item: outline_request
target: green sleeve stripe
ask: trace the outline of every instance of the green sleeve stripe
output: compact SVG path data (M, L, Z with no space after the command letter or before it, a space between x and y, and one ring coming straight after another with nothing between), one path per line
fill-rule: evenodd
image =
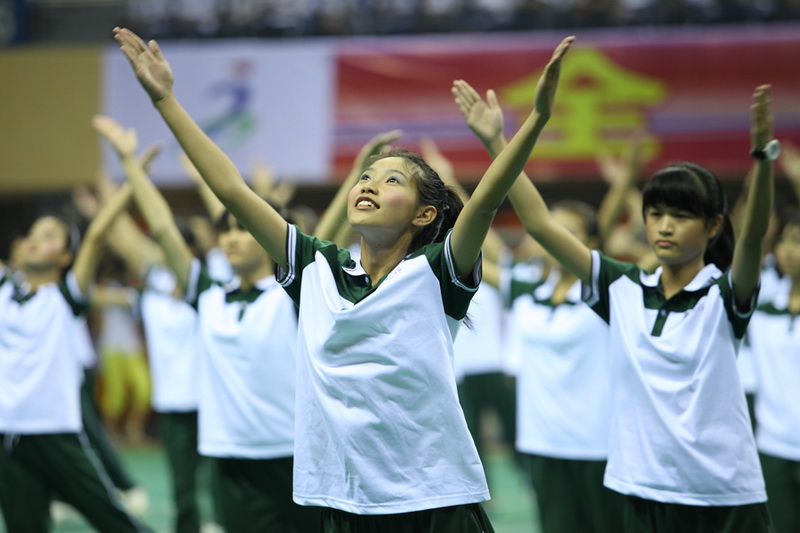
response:
M756 308L758 295L760 290L760 282L750 299L747 310L738 309L733 291L731 275L729 269L717 282L724 301L727 316L733 328L734 334L737 339L742 339L746 332L747 327Z

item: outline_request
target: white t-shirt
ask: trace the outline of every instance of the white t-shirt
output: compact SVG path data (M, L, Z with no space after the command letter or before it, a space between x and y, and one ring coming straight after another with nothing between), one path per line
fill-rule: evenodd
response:
M474 375L501 372L505 372L504 357L506 352L501 332L503 324L504 310L499 292L493 287L485 283L481 283L470 304L468 314L471 324L471 328L461 327L454 343L456 377L459 381L466 375Z
M765 454L794 461L800 461L800 318L788 310L788 306L792 279L784 278L772 301L761 301L752 317L748 332L748 336L759 386L756 398L756 442L759 450Z
M226 286L213 282L198 260L194 260L186 300L197 307L204 356L199 372L199 451L206 456L264 459L292 456L294 444L295 377L295 354L297 342L297 317L294 304L271 276L259 280L250 290L242 291L237 280Z
M11 434L35 434L69 432L79 432L82 428L79 391L83 378L83 368L78 348L80 340L76 316L87 311L88 305L87 298L80 290L73 274L69 271L64 282L43 284L35 292L27 293L15 284L7 272L0 270L0 432Z
M304 235L289 225L287 244L288 267L278 279L300 308L298 363L297 430L294 470L294 499L298 504L325 506L363 515L401 513L484 501L489 497L483 468L459 406L453 367L453 339L479 281L480 263L476 264L472 285L466 285L456 276L449 249L449 241L426 246L407 257L386 276L373 285L361 265L351 260L350 253L333 244Z
M634 265L613 260L593 251L592 256L592 280L584 289L585 301L609 324L612 385L612 421L605 485L618 492L660 502L702 506L728 506L766 502L766 493L747 408L736 365L736 353L752 312L741 312L735 308L729 274L724 274L712 264L705 266L683 290L666 300L659 286L661 268L650 276Z
M155 265L146 276L144 289L140 297L140 310L143 323L152 383L151 403L157 412L185 412L198 410L198 372L202 351L199 335L197 311L185 301L176 297L175 292L177 283L174 274L167 268Z
M511 307L509 331L511 347L521 364L517 376L517 450L526 453L571 460L605 460L607 456L610 419L610 365L608 349L608 325L581 301L581 284L577 280L568 291L565 301L557 305L551 301L559 276L555 269L546 281L535 283L510 279L505 292Z

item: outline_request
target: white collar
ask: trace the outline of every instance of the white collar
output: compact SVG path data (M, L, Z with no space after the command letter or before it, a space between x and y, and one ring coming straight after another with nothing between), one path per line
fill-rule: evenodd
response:
M723 273L715 264L709 263L703 267L689 283L681 289L684 291L691 292L703 289L713 284ZM653 274L648 274L644 271L640 271L640 281L643 285L651 287L658 287L663 268L660 265Z

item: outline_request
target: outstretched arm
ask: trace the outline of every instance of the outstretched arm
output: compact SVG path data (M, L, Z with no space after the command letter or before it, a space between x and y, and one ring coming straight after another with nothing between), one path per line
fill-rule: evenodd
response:
M135 200L147 223L153 236L163 251L167 263L175 275L181 288L185 290L188 284L191 265L193 256L175 223L171 210L161 194L147 177L142 166L135 156L137 141L135 132L131 129L125 130L115 121L107 117L98 116L92 121L95 127L112 145L120 158L125 176L132 189Z
M588 281L591 273L591 252L587 247L553 218L538 190L522 171L527 159L524 155L516 161L514 168L519 176L515 181L509 193L509 198L527 232L535 239L566 268L582 280ZM483 101L475 90L464 81L460 80L454 83L453 92L456 97L456 103L473 131L484 144L496 162L508 156L508 149L516 150L513 138L506 148L506 142L502 132L502 113L494 93L490 91L487 96L488 103ZM537 95L553 73L546 69L541 79ZM530 127L531 115L523 126L519 133Z
M287 263L286 250L287 225L285 219L247 185L235 165L213 141L207 136L182 107L173 93L173 74L156 41L145 42L130 30L115 27L114 33L123 53L131 63L134 73L193 164L215 195L256 239L278 265L285 267Z
M205 208L209 218L213 221L216 222L225 210L225 207L205 182L186 154L182 152L179 157L179 161L186 175L195 186L197 192Z
M495 214L527 162L538 138L550 116L557 86L561 62L575 38L567 37L556 48L538 83L536 94L534 109L508 144L494 160L478 185L456 221L451 237L454 264L460 276L468 276L476 259Z
M117 190L102 207L91 221L74 261L72 269L81 292L86 293L95 277L100 258L105 233L116 217L127 205L131 197L131 189L126 186Z
M469 201L469 195L464 187L457 179L451 163L440 151L433 139L423 139L420 144L421 154L423 158L437 173L445 184L456 191L463 203ZM487 281L487 263L498 263L507 246L496 230L490 226L482 247L484 258L483 280Z
M762 241L767 230L772 209L774 190L773 162L768 160L759 160L752 178L744 211L741 229L735 246L731 270L731 278L737 305L741 308L747 308L760 277ZM751 129L752 145L754 149L763 149L772 138L773 132L773 120L770 99L770 85L762 85L755 89L751 108L752 124Z
M399 138L403 133L399 130L393 130L388 132L380 133L368 141L360 150L349 173L338 189L336 194L321 218L314 233L316 237L323 240L334 241L346 222L347 202L347 197L350 190L360 178L361 174L366 167L367 161L373 156L378 154L387 146ZM343 243L338 243L341 247Z
M597 158L597 165L601 175L609 185L609 189L604 196L598 209L598 229L601 240L605 240L618 223L620 216L628 205L630 194L639 194L635 189L635 182L641 170L643 146L643 132L637 131L622 155L618 160L607 153L600 154ZM637 219L641 219L641 211L629 214Z

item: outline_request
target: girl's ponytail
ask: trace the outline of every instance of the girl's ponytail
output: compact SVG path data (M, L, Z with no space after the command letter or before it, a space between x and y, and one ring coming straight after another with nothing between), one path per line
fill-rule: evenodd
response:
M729 215L724 213L721 227L716 236L708 244L704 257L705 264L714 263L720 270L725 271L731 266L735 242L733 225Z

